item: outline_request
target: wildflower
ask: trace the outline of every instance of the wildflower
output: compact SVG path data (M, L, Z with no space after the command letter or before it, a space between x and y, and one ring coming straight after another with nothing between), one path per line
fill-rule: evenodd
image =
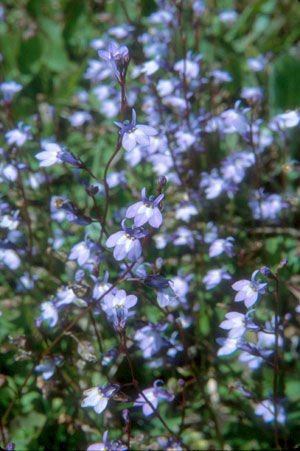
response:
M119 441L115 441L109 442L107 439L108 431L105 431L103 435L103 443L95 443L91 445L87 448L87 451L126 451L128 448Z
M36 366L35 369L36 372L42 373L42 376L43 380L47 380L51 378L53 375L55 370L55 366L58 366L63 360L63 356L57 355L53 357L46 357L42 362L42 363Z
M44 142L42 146L44 149L43 151L36 154L35 157L36 158L40 161L39 166L41 167L45 167L50 166L56 163L60 163L61 161L60 157L62 153L62 149L61 148L58 144L54 143Z
M77 260L78 265L84 265L88 260L90 256L91 250L89 244L90 243L86 240L76 244L71 250L71 252L68 259L71 260Z
M31 137L29 131L31 127L29 126L24 126L20 121L17 128L9 131L5 134L5 136L7 140L8 145L12 145L15 144L20 147L22 147L27 140Z
M40 307L42 311L41 317L39 317L37 321L38 327L43 320L47 320L48 322L49 327L53 328L57 324L58 318L58 312L56 307L54 303L50 301L48 302L42 303Z
M0 90L2 91L4 99L4 101L8 103L11 102L12 99L14 94L18 92L22 89L22 85L19 84L14 81L10 81L8 82L4 82L0 84Z
M191 217L191 216L199 214L197 209L194 205L190 203L186 203L179 206L176 210L176 217L177 219L181 219L186 222L189 222Z
M279 194L265 194L262 190L254 192L255 198L250 200L249 205L252 211L254 218L259 220L263 219L264 220L277 220L279 215L283 209L289 208L289 203L283 201Z
M238 348L239 339L237 338L217 338L216 340L219 345L221 345L221 347L218 351L217 355L220 356L230 355L231 354L237 350Z
M135 340L139 341L139 345L143 353L144 358L147 359L160 351L166 344L162 337L162 332L169 326L166 324L154 324L150 323L137 331L134 337Z
M82 401L81 406L82 408L89 407L93 407L95 412L100 415L105 409L107 405L109 400L115 392L119 389L119 385L113 384L115 385L107 385L103 387L97 386L84 391L83 393L86 398Z
M124 77L125 78L128 65L130 58L129 51L128 47L124 45L119 47L118 48L118 44L110 43L107 50L98 50L99 57L105 61L109 62L113 73L114 78L120 83L123 82Z
M230 312L225 315L226 320L222 321L220 327L224 329L229 330L228 337L231 338L240 338L243 336L247 329L258 329L254 322L247 317L255 310L251 310L245 315L241 313L237 312Z
M266 62L267 64L267 59L261 55L257 58L251 58L247 59L247 64L249 68L256 72L264 70L265 66Z
M213 77L213 81L216 83L225 82L230 82L232 81L232 77L230 76L228 72L220 70L214 70L210 72L210 76Z
M268 423L274 420L275 414L275 410L273 402L268 399L259 403L255 409L255 411L256 415L261 416L263 417L264 421ZM280 423L284 423L286 419L285 414L284 408L279 404L277 407L277 421Z
M187 80L196 79L199 75L199 67L198 63L188 59L184 59L186 60L181 60L175 63L174 68L175 71L179 72L183 77L184 74L187 79Z
M174 399L174 395L171 394L162 388L158 388L158 383L164 383L160 380L154 381L153 387L147 389L142 392L144 396L140 395L135 401L134 406L142 406L143 412L146 417L154 413L153 409L145 399L149 400L155 409L156 409L158 405L159 398L164 399L170 402Z
M242 98L247 100L249 104L255 104L263 100L263 94L261 89L257 87L243 87L242 91L241 92L241 96Z
M229 237L225 239L218 239L214 241L211 245L209 249L209 257L214 257L219 255L225 252L228 256L233 257L234 253L232 249L233 245L232 241L234 241L234 237Z
M146 125L140 124L136 124L136 113L134 109L132 109L132 119L131 123L127 124L125 123L123 124L119 122L113 122L120 128L119 133L122 137L122 144L126 151L132 151L136 146L138 144L145 146L150 144L149 136L153 136L157 134L157 131L153 127Z
M96 278L97 277L91 276L93 280L95 283L93 290L93 298L97 300L112 286L112 284L108 282L109 274L106 270L103 281L101 282Z
M270 129L274 131L278 131L282 129L290 128L294 127L298 124L300 119L300 115L298 112L294 111L290 111L290 112L280 114L275 116L269 124Z
M231 279L231 277L229 273L222 268L218 269L216 269L208 271L207 275L203 278L203 283L207 286L205 287L209 290L217 286L223 279L227 280Z
M133 228L125 226L125 218L122 222L123 231L116 232L109 237L106 242L106 246L109 248L114 247L114 253L113 251L114 258L118 261L123 260L127 256L129 260L133 261L138 259L142 253L142 247L140 243L139 239L144 237L149 233L141 227L133 227Z
M73 302L76 298L76 296L73 291L72 288L68 287L67 287L58 292L57 295L58 300L56 301L55 306L56 308L60 308Z
M136 305L137 301L137 297L134 295L127 295L125 290L117 290L113 293L109 293L106 295L102 304L102 307L109 317L112 317L115 325L118 326L125 327L127 318L129 313L128 310Z
M79 111L74 113L68 118L70 122L73 127L77 127L81 126L86 122L91 122L92 120L92 118L90 114L86 112L82 111Z
M134 225L137 227L141 226L148 222L152 227L157 228L162 224L162 215L159 207L160 201L164 198L164 194L161 194L154 199L152 197L148 198L146 196L146 188L144 187L141 193L143 200L134 204L127 209L126 216L128 218L134 218Z
M9 268L13 270L17 269L20 265L21 261L19 257L16 252L12 249L1 249L0 247L0 269L3 263L4 264Z
M237 14L236 11L232 10L224 10L226 11L222 11L219 15L219 18L221 22L226 23L231 23L235 22L237 18Z
M255 279L260 270L256 270L251 277L251 281L247 280L242 280L235 282L232 286L233 289L238 292L235 297L235 302L239 302L243 301L246 307L248 308L254 305L257 301L259 293L265 293L268 283L264 283L256 282Z

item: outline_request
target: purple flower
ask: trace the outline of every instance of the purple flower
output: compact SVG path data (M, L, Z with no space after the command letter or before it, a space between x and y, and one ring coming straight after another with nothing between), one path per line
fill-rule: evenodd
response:
M91 445L87 448L87 451L126 451L128 448L119 441L115 441L115 440L111 442L107 440L108 431L105 431L103 435L103 443L95 443Z
M142 392L147 400L150 401L154 408L157 409L158 403L158 398L165 399L170 402L174 399L174 395L170 394L166 390L157 387L157 383L164 383L160 380L154 381L153 387L147 389ZM148 416L154 412L151 406L147 402L142 395L139 395L134 404L134 406L142 406L144 416Z
M120 83L122 82L126 75L128 64L130 59L129 50L127 46L122 46L118 47L118 45L114 43L110 43L107 50L99 50L98 53L99 57L110 64L115 80Z
M103 387L97 386L84 391L83 393L86 398L82 401L81 406L82 408L89 407L93 407L95 412L98 414L102 413L106 407L111 396L120 388L116 385L109 385Z
M245 362L248 364L249 368L253 370L259 368L263 361L264 361L263 357L257 356L256 356L245 351L241 353L239 357L239 361L244 362ZM273 351L269 351L270 355L272 352Z
M251 281L247 280L242 280L235 282L232 286L233 289L238 292L235 297L235 302L239 302L243 301L248 309L249 308L254 305L257 301L259 293L265 293L268 283L264 283L256 282L255 279L260 270L256 270L251 277Z
M209 290L217 286L223 279L227 280L231 279L231 277L229 273L222 268L218 269L216 269L208 271L207 275L203 278L203 283L206 284L206 288Z
M275 414L275 410L273 402L271 400L267 399L258 404L255 410L256 415L261 416L263 417L264 421L268 423L274 420ZM284 423L286 420L284 408L280 405L278 405L277 412L277 421L280 423Z
M139 239L144 237L149 233L141 227L132 228L125 226L125 218L122 222L123 231L116 232L109 237L106 242L106 246L109 248L114 247L114 253L113 251L114 258L118 261L123 260L127 254L128 259L132 261L137 260L141 256L142 252L142 247L140 243Z
M18 124L18 128L8 131L5 135L8 145L12 145L15 144L20 147L24 145L24 144L31 136L29 132L29 131L31 127L29 126L24 126L21 121Z
M49 302L42 303L40 307L42 311L41 318L40 316L37 320L37 324L39 325L43 320L47 320L48 322L49 327L53 327L57 324L58 318L58 312L56 307L54 303L49 301Z
M102 304L102 309L106 312L108 316L112 318L115 325L117 328L118 326L125 327L126 325L126 319L128 318L129 314L128 310L136 305L137 301L137 297L134 295L127 295L125 290L116 290L115 292L111 292L106 295Z
M53 375L55 370L55 366L58 366L63 360L63 356L57 355L53 357L46 357L42 362L42 363L36 366L35 369L36 372L42 373L42 376L43 380L47 380L51 378Z
M217 338L216 340L219 345L221 345L221 347L218 351L217 355L220 356L230 355L231 354L237 350L238 348L239 339L237 338Z
M143 200L134 204L127 209L126 216L128 218L134 218L134 224L137 228L141 226L148 222L152 227L157 228L161 225L163 220L161 212L159 208L159 205L165 194L161 194L152 200L151 198L152 196L148 199L146 196L146 188L144 187L141 193Z
M60 163L61 161L60 157L62 153L62 149L61 148L58 144L54 143L44 143L43 146L44 150L43 151L36 154L35 157L36 158L40 161L39 166L41 167L45 167L50 166L56 163Z
M250 314L255 310L251 310L245 315L241 313L237 312L230 312L225 315L226 320L223 321L219 326L224 329L229 330L228 337L233 339L237 338L241 338L243 336L247 329L258 329L258 328L253 321L248 319L249 314Z
M82 266L83 265L87 262L90 256L90 249L89 242L87 241L82 241L74 246L71 250L71 252L68 259L71 260L77 260L78 265Z
M114 123L120 128L119 133L122 137L122 144L126 151L131 151L135 148L137 144L144 146L150 144L149 136L155 136L158 132L153 127L146 125L140 124L136 124L136 113L134 109L132 109L132 119L131 123L127 124L125 123L123 124L119 122Z
M233 245L232 241L234 241L234 237L229 237L225 239L218 239L214 241L211 245L209 249L209 257L214 257L219 255L225 252L228 256L233 257L234 253L232 249Z
M141 343L139 345L143 352L144 358L146 359L153 356L155 354L160 351L160 350L165 344L164 340L163 340L161 335L163 331L167 328L167 324L162 325L160 324L156 324L148 323L150 324L145 326L137 331L134 338Z
M10 81L8 82L4 82L0 84L0 90L2 91L5 103L6 102L11 102L12 99L14 94L18 92L22 89L22 85L19 84L14 81Z
M82 126L85 122L91 122L92 120L92 118L90 114L84 111L78 111L74 113L68 118L70 122L73 127L78 127Z

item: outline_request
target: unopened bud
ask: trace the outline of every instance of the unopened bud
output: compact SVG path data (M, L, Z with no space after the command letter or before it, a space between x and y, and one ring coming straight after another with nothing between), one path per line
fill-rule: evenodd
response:
M263 266L260 270L260 271L264 276L269 278L272 279L276 280L276 278L272 271L267 266Z
M167 178L164 176L160 176L158 179L158 184L161 186L165 186L167 182Z

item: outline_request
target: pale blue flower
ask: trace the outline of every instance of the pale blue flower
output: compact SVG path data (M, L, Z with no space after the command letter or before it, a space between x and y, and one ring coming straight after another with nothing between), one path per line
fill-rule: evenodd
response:
M87 407L93 407L95 412L100 415L105 409L107 405L109 400L113 395L120 387L116 385L108 385L103 387L97 386L84 391L83 393L85 397L80 406L84 408Z
M249 308L254 305L257 301L259 293L263 294L266 292L266 288L268 285L268 283L264 283L256 282L255 279L260 270L256 270L252 275L250 280L242 280L235 282L232 286L233 289L238 292L235 297L235 302L241 302L243 301L246 307Z
M61 161L60 157L62 154L62 150L60 146L58 145L59 144L46 142L41 146L45 149L34 156L40 161L39 166L42 167L47 167L57 163L61 163Z
M123 219L122 224L123 231L116 232L109 237L106 242L106 246L110 248L114 246L114 253L113 251L114 258L118 261L123 260L127 256L129 260L133 261L138 259L142 253L142 247L140 243L139 239L144 237L149 233L141 227L137 227L133 228L125 226L125 221Z
M148 222L152 227L157 228L161 225L163 220L159 205L163 198L164 198L164 194L160 194L160 195L153 199L146 197L146 189L145 186L142 190L141 194L143 201L138 202L134 204L127 209L126 216L128 218L134 218L134 223L137 228L143 225Z
M256 415L261 416L262 416L265 422L268 423L273 421L275 416L275 410L274 406L273 401L272 401L268 399L261 402L261 403L256 406L255 411ZM280 423L285 423L286 419L285 411L282 405L278 404L277 409L277 421Z
M122 137L122 144L125 150L132 151L136 146L138 144L145 146L150 144L149 136L155 136L158 132L153 127L146 125L136 123L136 113L134 109L132 109L132 119L131 123L127 124L125 123L123 124L119 122L114 123L120 128L119 133Z

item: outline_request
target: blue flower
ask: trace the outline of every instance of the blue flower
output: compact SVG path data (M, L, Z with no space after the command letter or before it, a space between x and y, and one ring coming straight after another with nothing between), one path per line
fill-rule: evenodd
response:
M142 392L148 401L150 401L154 408L156 409L158 405L159 398L164 399L170 402L174 399L174 395L170 394L165 390L161 388L158 388L157 383L164 383L160 380L154 381L153 387L147 389ZM142 406L143 412L145 416L149 416L154 412L152 407L147 402L142 395L139 395L134 404L134 406Z
M256 415L261 416L263 417L264 421L268 423L274 420L275 414L275 410L273 402L271 400L267 399L258 404L255 410ZM277 421L280 423L284 423L286 420L284 408L280 405L278 405L277 414Z
M31 127L29 126L24 126L20 121L17 128L9 131L5 134L5 136L7 140L8 145L12 145L15 144L20 147L22 147L26 141L30 138L31 138L29 131Z
M82 408L89 407L93 407L95 412L100 415L105 409L107 405L109 400L112 396L119 388L119 386L115 384L116 385L108 385L103 387L97 386L84 391L83 393L86 398L82 401L81 406Z
M155 136L158 132L153 127L141 124L136 124L136 113L134 109L132 109L132 119L131 123L127 124L125 123L123 124L119 122L114 123L120 128L119 133L122 137L122 144L126 151L131 151L135 148L137 144L144 146L150 144L149 136Z
M230 312L225 315L226 320L223 321L220 325L220 327L229 331L228 338L240 338L243 336L247 329L253 329L257 330L259 328L253 322L253 321L248 319L249 314L250 314L255 310L251 310L245 315L241 313L237 312Z
M143 201L138 202L134 204L127 209L126 216L128 218L134 218L134 225L137 227L141 226L148 222L152 227L157 228L161 225L163 220L159 205L161 201L164 197L164 194L161 194L154 199L146 198L146 188L144 187L141 193Z
M129 260L134 261L140 257L142 253L142 247L140 243L139 239L144 237L149 233L141 227L133 228L125 226L125 218L122 222L123 231L116 232L109 237L106 242L106 247L110 248L114 247L114 253L113 251L114 258L118 261L123 260L127 256Z
M117 328L118 326L125 327L126 325L126 321L128 317L128 310L136 305L137 301L137 297L134 295L127 295L125 290L117 290L113 293L108 293L105 297L102 306L103 310L107 313L108 316L112 318L115 325Z
M61 161L60 157L62 153L62 149L61 148L58 144L54 143L46 143L46 141L43 145L44 150L36 154L35 157L36 158L40 161L39 166L41 167L45 167L50 166L56 163L61 163Z
M265 293L268 283L264 283L256 282L255 279L260 270L256 270L251 277L251 281L247 280L242 280L235 282L232 286L233 289L238 292L235 297L235 302L239 302L244 301L245 307L249 308L254 305L257 301L259 293Z
M47 380L51 378L53 375L55 370L55 366L58 366L63 360L63 356L57 355L53 357L46 357L42 362L42 363L36 366L35 369L36 372L42 373L42 376L43 380Z

